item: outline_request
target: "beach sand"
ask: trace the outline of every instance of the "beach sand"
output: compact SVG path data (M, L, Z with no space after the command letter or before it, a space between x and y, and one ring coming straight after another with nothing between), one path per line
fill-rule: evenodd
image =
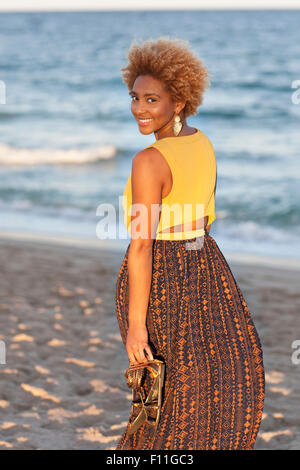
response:
M128 358L120 336L115 310L115 284L125 251L100 248L101 243L79 244L39 239L10 236L6 233L0 237L0 317L1 321L0 338L5 346L5 363L0 365L0 449L114 449L127 423L130 411L131 393L126 384L124 373L128 365ZM262 342L266 377L266 391L264 413L255 449L300 449L300 413L299 409L300 391L300 365L292 363L292 342L300 338L299 323L300 295L299 291L300 269L297 263L281 260L234 256L230 258L223 252L244 295Z

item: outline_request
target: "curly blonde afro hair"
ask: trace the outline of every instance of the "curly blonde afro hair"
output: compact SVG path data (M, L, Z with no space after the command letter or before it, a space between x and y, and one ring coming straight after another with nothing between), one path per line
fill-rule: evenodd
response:
M140 46L135 40L129 49L127 57L129 62L126 67L121 68L123 79L130 91L133 86L136 78L140 75L150 75L164 83L165 88L170 94L173 102L178 102L182 101L186 103L184 110L185 117L197 114L197 107L201 105L203 100L203 93L210 84L210 75L207 70L202 61L195 53L190 50L189 42L178 38L172 39L168 36L163 36L156 40L150 39L143 41Z

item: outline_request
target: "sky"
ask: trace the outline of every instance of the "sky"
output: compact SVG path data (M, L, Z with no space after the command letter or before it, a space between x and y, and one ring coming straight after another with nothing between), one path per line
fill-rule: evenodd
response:
M8 2L1 2L0 7L0 11L26 11L75 10L130 10L173 9L181 9L185 10L192 9L292 9L300 9L300 0L205 0L112 0L42 0L11 0Z

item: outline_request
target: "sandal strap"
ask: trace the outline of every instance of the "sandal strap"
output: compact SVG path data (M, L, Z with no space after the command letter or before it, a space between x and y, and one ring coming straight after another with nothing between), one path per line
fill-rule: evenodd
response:
M161 368L158 372L152 367L142 363L141 365L128 369L125 375L127 378L127 384L133 391L137 391L140 397L141 403L132 403L137 406L143 405L139 413L132 423L130 423L128 430L128 434L131 435L146 421L152 425L154 424L154 433L156 432L158 421L158 417L160 413L158 400L161 392L158 387L162 388L162 379L164 375ZM150 368L155 378L145 401L140 390L141 388L141 383L144 373L145 367ZM156 418L150 421L147 409L156 409Z

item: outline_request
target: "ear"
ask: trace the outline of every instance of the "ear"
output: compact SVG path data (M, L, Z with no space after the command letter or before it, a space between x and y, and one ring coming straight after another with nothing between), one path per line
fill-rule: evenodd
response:
M175 111L178 116L180 113L184 108L186 104L185 102L177 102L176 104Z

